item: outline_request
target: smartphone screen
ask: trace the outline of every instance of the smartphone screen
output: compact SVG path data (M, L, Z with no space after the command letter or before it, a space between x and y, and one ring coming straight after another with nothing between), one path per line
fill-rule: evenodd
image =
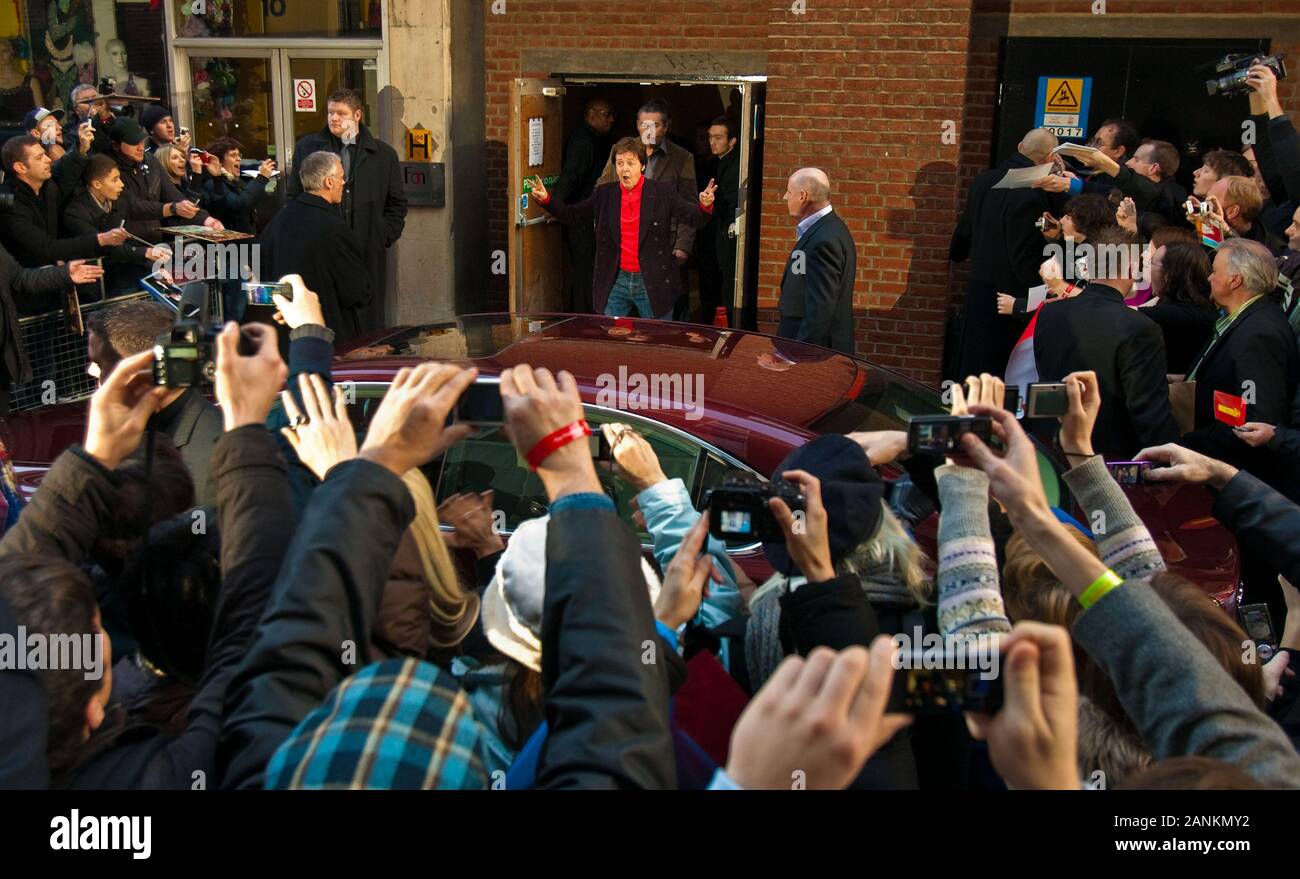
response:
M285 298L292 300L294 290L290 284L273 284L243 283L242 287L248 298L249 304L275 307L273 295L278 293Z
M1122 461L1118 462L1107 462L1106 467L1118 484L1123 485L1136 485L1144 482L1145 472L1152 466L1150 461Z

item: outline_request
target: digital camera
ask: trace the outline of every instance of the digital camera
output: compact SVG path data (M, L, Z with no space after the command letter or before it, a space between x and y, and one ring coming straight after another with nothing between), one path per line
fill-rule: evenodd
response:
M1286 71L1283 61L1286 53L1279 53L1269 56L1247 55L1229 55L1215 63L1214 68L1217 77L1206 81L1208 95L1234 96L1249 93L1251 89L1247 82L1249 68L1258 64L1269 68L1280 82L1286 77Z
M785 542L784 533L768 506L768 501L773 498L781 498L792 512L805 510L805 499L799 485L785 480L763 482L749 474L728 476L721 485L704 493L703 504L710 512L710 533L721 540L751 540L761 542Z
M165 333L160 336L154 349L153 380L155 385L173 388L184 388L196 386L211 386L215 381L216 369L215 328L209 325L207 308L208 286L203 282L190 282L183 287L176 323ZM241 332L238 348L239 355L250 356L257 353L257 345L251 337Z

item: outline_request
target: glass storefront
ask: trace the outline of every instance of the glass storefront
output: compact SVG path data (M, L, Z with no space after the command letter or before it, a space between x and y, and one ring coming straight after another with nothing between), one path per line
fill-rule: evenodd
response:
M69 108L69 91L78 83L97 84L102 77L114 79L114 86L120 93L168 98L168 76L163 7L144 0L9 0L0 4L0 127L12 132L33 107Z
M302 38L377 38L382 35L381 0L198 0L171 0L175 10L176 36L184 38L231 37Z

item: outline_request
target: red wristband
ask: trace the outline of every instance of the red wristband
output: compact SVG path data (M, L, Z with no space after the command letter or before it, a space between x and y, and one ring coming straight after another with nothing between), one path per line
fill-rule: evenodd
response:
M536 471L544 460L560 448L574 441L591 435L592 432L586 420L580 419L547 435L537 442L531 450L525 456L531 470Z

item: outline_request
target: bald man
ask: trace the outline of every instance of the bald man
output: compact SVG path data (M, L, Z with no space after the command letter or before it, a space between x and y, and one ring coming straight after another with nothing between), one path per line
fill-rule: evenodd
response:
M788 259L781 285L778 336L818 345L847 353L854 353L853 291L856 268L856 256L854 242L848 228L831 205L831 184L825 172L817 168L801 168L789 178L784 196L791 218L795 221L797 242Z
M1039 188L1005 189L992 188L1011 170L1048 163L1059 140L1052 132L1040 128L1029 131L1017 146L1017 152L999 165L978 175L970 187L966 208L952 237L949 259L956 262L972 259L966 287L960 351L947 365L945 376L957 380L984 372L1000 376L1005 374L1008 359L1024 327L1024 315L999 315L996 303L998 291L1024 298L1031 287L1040 285L1039 268L1046 258L1046 241L1034 223L1045 211L1060 217L1068 193L1052 193Z

